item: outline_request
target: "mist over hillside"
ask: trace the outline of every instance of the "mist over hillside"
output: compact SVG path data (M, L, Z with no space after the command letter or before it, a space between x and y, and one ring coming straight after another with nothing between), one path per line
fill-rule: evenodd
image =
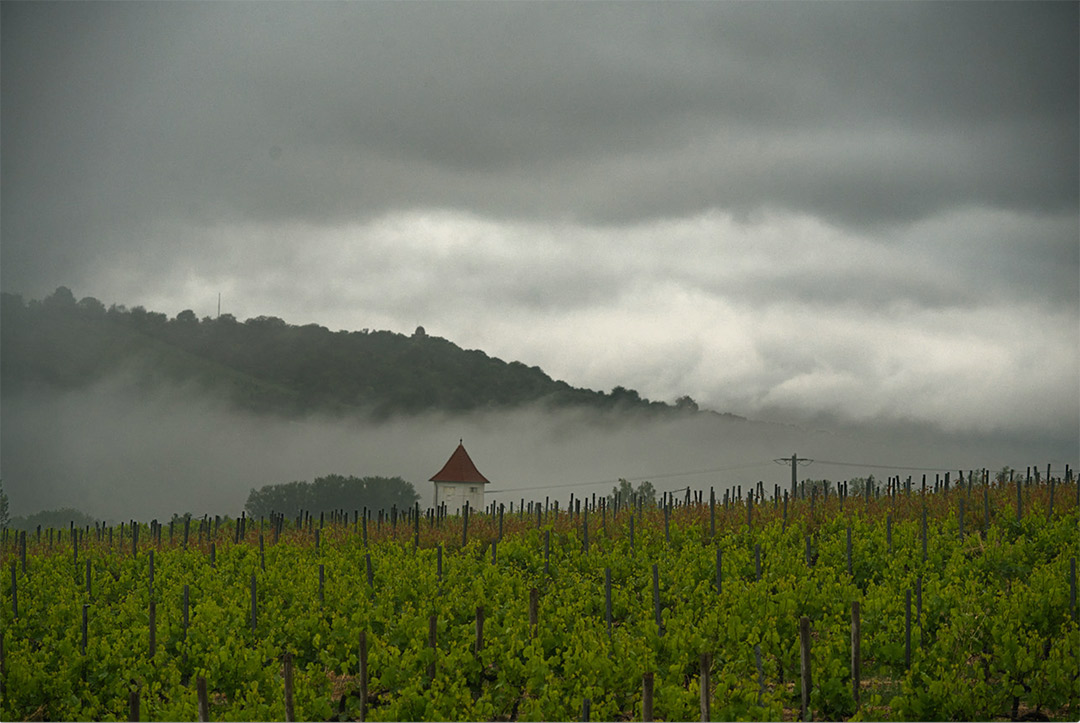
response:
M915 425L776 424L700 410L687 396L673 405L641 398L634 390L618 387L607 393L572 387L520 362L507 363L442 339L378 332L331 332L315 325L295 327L277 318L198 320L184 311L173 319L147 310L110 308L93 298L76 302L71 292L61 288L45 301L28 303L4 293L0 379L3 391L0 469L13 516L69 506L106 520L166 518L175 513L239 514L251 488L335 474L405 478L429 505L433 494L429 481L461 439L490 484L489 503L608 493L620 478L652 481L659 491L694 488L790 484L790 468L773 461L796 453L816 461L799 469L799 478L842 480L857 476L922 475L985 468L1076 465L1080 444L1066 429L1058 436L1023 436L1012 433L951 434Z
M4 485L14 515L71 506L108 520L167 518L175 512L239 515L250 488L331 474L401 476L415 485L424 506L432 503L430 477L440 468L461 438L481 472L493 482L486 500L504 502L608 493L620 477L651 480L659 490L724 488L763 480L768 488L790 483L790 469L771 460L797 453L817 461L798 470L800 478L845 480L856 476L910 474L918 481L924 471L861 466L857 463L906 466L950 471L985 468L1075 465L1075 449L1036 441L947 436L914 429L811 430L794 426L749 422L709 415L667 418L621 417L584 410L557 410L541 407L457 415L437 413L375 421L317 415L294 420L243 412L185 386L141 390L120 377L84 389L24 391L4 398L4 422L0 430Z

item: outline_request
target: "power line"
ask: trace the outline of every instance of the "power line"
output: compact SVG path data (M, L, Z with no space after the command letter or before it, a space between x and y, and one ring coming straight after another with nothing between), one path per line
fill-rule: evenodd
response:
M944 466L931 468L900 465L889 465L871 464L817 460L817 463L832 466L858 467L882 469L939 472L950 471L954 469L959 470L961 467L948 467Z
M791 458L777 458L772 461L778 464L789 464L791 467L791 496L793 500L797 493L797 467L801 464L808 464L813 462L813 459L804 458L800 458L794 453Z

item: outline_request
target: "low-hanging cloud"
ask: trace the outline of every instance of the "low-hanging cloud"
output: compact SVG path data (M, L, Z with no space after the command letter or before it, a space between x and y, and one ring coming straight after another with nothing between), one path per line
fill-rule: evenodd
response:
M118 266L109 281L149 308L167 310L179 298L212 300L224 286L225 309L240 316L275 313L294 323L316 322L336 329L387 328L407 332L419 325L462 346L540 366L552 376L589 388L633 387L649 398L671 401L686 393L708 408L750 416L914 421L949 429L1041 431L1066 436L1078 429L1076 402L1066 393L1078 377L1077 281L1067 277L1077 251L1068 243L1069 222L974 210L927 222L908 237L887 238L869 246L857 235L806 217L766 216L744 222L722 213L623 228L503 223L447 211L386 216L369 224L331 228L279 226L179 230L209 250L201 265L178 274L142 273L137 266ZM248 265L243 280L221 274L218 257ZM243 258L252 236L262 236L266 258ZM317 283L297 289L295 278L319 278ZM142 292L157 278L155 294Z
M877 477L965 470L1052 464L1056 475L1078 458L1075 442L931 433L916 427L865 428L840 431L742 421L707 415L670 419L617 419L580 411L549 412L530 408L461 416L429 415L378 422L317 417L294 420L241 413L191 387L159 388L149 393L122 375L90 388L66 392L29 392L5 396L5 419L19 419L0 428L4 486L14 516L71 506L104 520L167 519L174 513L239 515L251 488L332 474L401 476L415 485L424 506L433 503L429 477L442 466L461 438L481 472L493 482L486 500L504 503L609 493L620 478L652 480L659 491L724 489L763 481L768 489L789 484L790 471L772 460L795 453L817 459L813 468L800 468L800 477L842 479L873 474Z

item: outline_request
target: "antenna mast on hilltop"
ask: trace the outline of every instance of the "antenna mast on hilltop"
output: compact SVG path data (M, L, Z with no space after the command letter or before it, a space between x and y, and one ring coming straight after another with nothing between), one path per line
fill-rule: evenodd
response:
M792 472L791 483L791 497L794 501L797 493L797 466L800 464L808 464L813 462L813 459L803 458L799 458L796 453L789 458L779 458L772 460L779 464L790 464Z
M217 314L217 318L221 317L220 316L221 310L221 295L220 291L218 295Z

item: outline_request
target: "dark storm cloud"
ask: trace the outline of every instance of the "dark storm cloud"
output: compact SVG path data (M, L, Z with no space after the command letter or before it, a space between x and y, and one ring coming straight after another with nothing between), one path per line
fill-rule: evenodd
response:
M220 291L227 311L242 318L264 314L339 328L427 329L463 345L534 364L576 385L607 389L620 383L660 400L691 392L704 405L748 415L779 410L857 420L910 419L962 429L1076 430L1076 350L1080 341L1078 5L1061 3L2 3L0 171L3 289L40 298L62 284L109 302L210 315Z
M170 249L132 249L149 225L169 218L202 223L295 220L332 224L415 207L460 207L496 217L565 218L604 223L693 214L712 207L745 213L764 207L785 208L845 224L872 225L911 221L959 204L1032 211L1074 212L1077 200L1077 8L1075 4L787 4L249 3L5 4L3 13L4 281L66 277L113 254L177 257L193 252L179 238Z

